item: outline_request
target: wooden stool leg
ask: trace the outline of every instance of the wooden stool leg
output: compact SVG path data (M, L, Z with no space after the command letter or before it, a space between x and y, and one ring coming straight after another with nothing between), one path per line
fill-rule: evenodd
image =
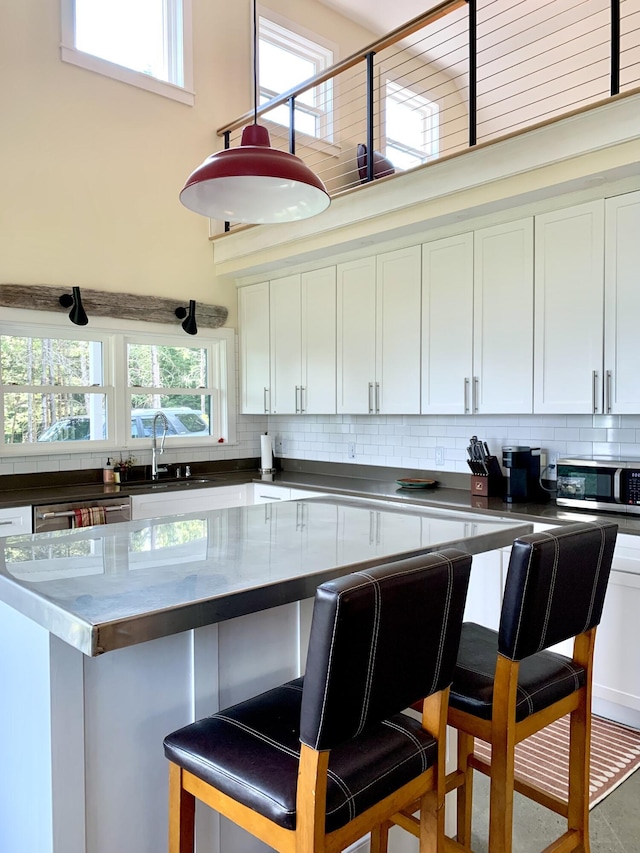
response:
M444 802L438 803L438 791L429 791L420 801L420 823L419 846L420 853L444 853Z
M195 801L195 797L184 790L182 786L182 768L170 761L169 766L169 853L194 853Z
M590 716L582 705L571 714L570 721L569 783L568 816L568 829L577 831L581 842L577 853L590 853L589 830L589 786L591 722Z
M457 766L458 770L464 773L464 782L457 790L457 841L465 847L470 847L471 839L473 786L473 768L469 766L469 757L473 754L474 746L474 737L459 730L457 734L458 740L457 753L458 757Z
M515 771L515 703L518 679L519 664L498 654L494 686L492 728L492 742L490 794L489 838L489 850L493 853L512 853L513 813Z
M392 825L391 821L385 821L371 831L370 848L370 853L387 853L388 849L388 837L389 831Z

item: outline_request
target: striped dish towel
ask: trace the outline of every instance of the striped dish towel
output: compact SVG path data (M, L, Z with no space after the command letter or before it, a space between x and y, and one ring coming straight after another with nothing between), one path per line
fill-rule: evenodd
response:
M74 509L74 515L72 519L72 527L79 528L97 525L101 525L106 523L106 516L104 507L93 507Z

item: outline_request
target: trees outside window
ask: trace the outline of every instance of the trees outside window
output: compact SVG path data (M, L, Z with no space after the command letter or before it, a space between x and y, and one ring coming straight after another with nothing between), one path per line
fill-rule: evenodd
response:
M55 325L34 331L34 323L20 325L5 318L0 324L0 448L18 450L26 445L36 452L57 443L66 450L99 447L136 448L140 441L151 438L154 415L161 410L167 417L167 438L175 444L235 440L233 333L229 330L200 330L196 344L185 345L174 333L136 331L127 336L104 329L91 332L87 329L64 333Z

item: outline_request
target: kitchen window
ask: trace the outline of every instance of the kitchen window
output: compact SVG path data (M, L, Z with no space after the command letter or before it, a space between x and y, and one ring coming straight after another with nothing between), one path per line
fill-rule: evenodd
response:
M62 45L61 60L191 105L194 104L191 37L191 0L61 0Z
M93 449L141 449L150 446L156 412L162 412L166 419L166 438L168 446L235 442L234 332L228 329L202 330L185 345L185 337L156 324L90 319L90 326L70 329L66 317L47 323L33 322L33 312L8 310L0 326L0 448L3 453L23 453L28 445L30 454Z
M294 31L260 16L258 29L259 75L259 95L261 105L274 97L317 75L333 64L333 51ZM309 136L332 141L332 81L327 81L297 96L295 100L295 131ZM284 104L264 114L265 119L286 127L290 125L289 104Z

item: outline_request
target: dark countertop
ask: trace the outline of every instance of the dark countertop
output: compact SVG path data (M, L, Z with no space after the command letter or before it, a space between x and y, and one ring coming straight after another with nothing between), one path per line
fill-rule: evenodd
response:
M194 473L190 479L161 480L163 493L257 482L369 498L377 498L420 506L471 511L526 521L555 523L607 519L617 521L621 532L640 536L640 517L615 513L599 514L557 507L553 498L545 503L506 503L500 498L473 497L468 489L469 476L444 472L404 472L405 476L442 478L437 488L421 489L404 489L397 486L395 469L324 463L307 463L297 460L285 460L285 468L268 477L260 477L256 461L253 466L226 471L218 465L215 470L208 470L205 463L192 466ZM0 508L102 499L107 497L140 495L156 491L152 482L135 480L117 485L105 485L96 479L83 483L73 482L72 478L83 472L67 472L57 475L43 475L39 483L37 475L12 476L0 479Z

